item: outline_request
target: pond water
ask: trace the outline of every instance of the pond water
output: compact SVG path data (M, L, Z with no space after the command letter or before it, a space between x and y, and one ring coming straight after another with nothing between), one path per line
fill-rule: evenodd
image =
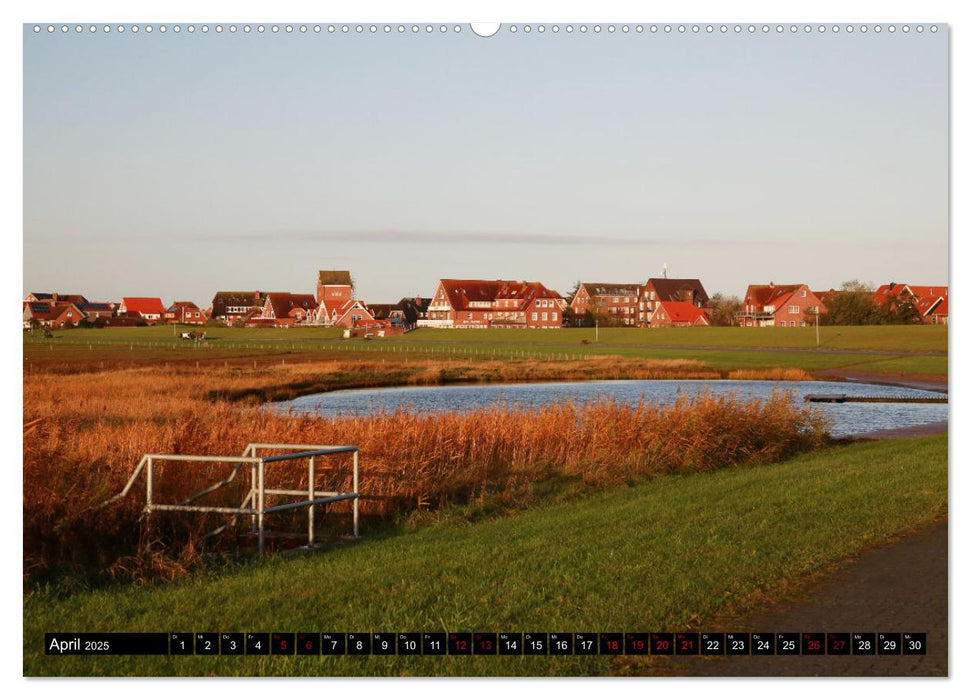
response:
M801 405L806 394L844 394L848 396L891 397L945 397L943 393L914 389L845 382L790 382L711 380L615 380L609 381L407 387L339 391L310 395L274 404L281 412L314 413L323 417L346 415L366 415L384 411L391 412L399 409L416 412L462 411L497 405L535 407L569 401L580 403L601 398L611 398L621 402L635 404L640 401L670 402L681 396L708 393L714 396L735 395L741 398L767 398L775 391L791 392L793 399ZM832 419L831 433L836 437L878 430L914 426L948 420L948 404L870 403L844 403L840 404L812 404Z

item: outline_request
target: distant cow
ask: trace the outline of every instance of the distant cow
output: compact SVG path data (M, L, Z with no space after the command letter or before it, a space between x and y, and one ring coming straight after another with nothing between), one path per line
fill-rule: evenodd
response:
M185 340L190 340L197 341L204 340L206 336L205 332L181 332L181 338Z

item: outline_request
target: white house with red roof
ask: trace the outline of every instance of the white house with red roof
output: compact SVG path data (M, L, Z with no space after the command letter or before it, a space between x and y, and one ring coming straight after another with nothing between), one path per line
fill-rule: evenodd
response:
M426 319L418 321L418 326L446 328L560 328L562 324L562 300L559 294L538 282L499 280L471 280L441 279L430 301Z
M165 308L160 298L132 297L123 297L122 301L117 310L118 315L139 318L150 324L157 322L163 319L165 312Z
M817 296L804 284L777 285L771 283L767 285L749 285L741 310L735 317L741 327L800 327L811 326L816 322L818 314L823 312L822 304Z

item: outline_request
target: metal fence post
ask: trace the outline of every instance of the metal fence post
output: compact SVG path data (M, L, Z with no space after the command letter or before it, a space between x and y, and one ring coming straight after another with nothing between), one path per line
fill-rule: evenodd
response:
M359 494L358 490L359 486L359 450L353 451L353 493L357 495L353 500L353 533L355 538L359 537Z
M313 501L315 497L315 457L311 456L308 461L308 500ZM315 524L314 519L314 505L308 506L308 548L314 547L314 539L315 535L314 528Z
M258 538L258 549L261 556L264 554L265 541L264 524L265 492L264 494L265 480L264 482L265 472L263 458L257 463L258 479L258 504L257 508Z
M257 465L253 462L251 465L251 475L249 504L252 509L256 510L257 469ZM254 513L251 517L251 531L256 531L257 527L257 517ZM252 449L252 457L258 456L256 454L256 449Z
M153 498L153 469L152 458L149 456L147 465L146 488L146 511L150 512L152 508Z

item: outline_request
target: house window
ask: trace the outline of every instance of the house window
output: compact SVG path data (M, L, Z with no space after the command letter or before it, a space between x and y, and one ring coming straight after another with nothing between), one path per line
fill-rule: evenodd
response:
M787 323L786 321L781 321L780 326L782 327L786 327Z
M806 290L804 289L805 290L801 290L801 296L804 298L806 298L807 294Z
M532 312L532 320L535 321L538 319L538 315L537 312Z
M543 321L547 321L548 319L548 314L547 312L543 312L542 315L542 319Z
M558 316L557 312L552 312L551 319L552 321L556 321L558 320Z
M801 311L798 305L790 305L788 308L788 312L791 314L797 314Z

